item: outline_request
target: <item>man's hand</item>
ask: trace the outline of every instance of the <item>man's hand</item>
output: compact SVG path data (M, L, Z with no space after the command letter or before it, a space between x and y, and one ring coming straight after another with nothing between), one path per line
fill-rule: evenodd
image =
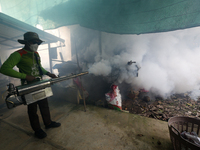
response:
M28 81L32 81L36 79L35 77L30 75L26 75L26 78L24 78Z
M56 78L58 77L54 74L48 72L47 75L52 78Z

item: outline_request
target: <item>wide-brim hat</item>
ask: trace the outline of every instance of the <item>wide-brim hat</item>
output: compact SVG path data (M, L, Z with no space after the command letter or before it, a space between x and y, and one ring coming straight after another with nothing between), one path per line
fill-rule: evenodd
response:
M33 32L27 32L22 36L24 36L24 40L20 39L18 39L18 42L21 44L25 44L29 41L33 41L33 40L38 42L39 45L43 42L45 41L42 41L39 37L37 33Z

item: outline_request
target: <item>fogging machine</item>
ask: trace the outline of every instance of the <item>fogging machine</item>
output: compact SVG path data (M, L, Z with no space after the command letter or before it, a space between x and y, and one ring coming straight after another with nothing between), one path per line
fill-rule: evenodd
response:
M49 79L33 82L35 83L23 85L17 86L16 87L11 83L8 84L8 94L6 97L5 101L8 109L10 109L19 105L25 104L23 105L28 105L35 102L51 96L53 95L52 89L51 86L52 85L55 83L67 80L78 77L89 73L87 72L81 72L83 73L68 75L70 76L63 76L56 78Z

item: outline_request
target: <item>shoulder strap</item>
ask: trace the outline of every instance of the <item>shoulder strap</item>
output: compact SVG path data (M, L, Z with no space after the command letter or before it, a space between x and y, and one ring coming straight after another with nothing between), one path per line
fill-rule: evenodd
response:
M41 76L43 75L43 73L38 60L37 54L34 52L35 59L38 66L38 69Z

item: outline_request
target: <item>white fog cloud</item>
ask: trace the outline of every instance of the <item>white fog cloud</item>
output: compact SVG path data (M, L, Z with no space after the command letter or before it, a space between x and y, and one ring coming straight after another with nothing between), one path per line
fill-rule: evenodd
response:
M111 72L113 68L118 68L120 72L118 79L118 83L123 81L129 83L134 87L143 88L150 91L155 92L164 96L175 93L182 93L199 89L200 77L200 27L188 29L170 32L158 33L154 34L132 35L121 35L105 33L102 34L102 46L103 52L102 57L103 59L92 64L89 70L92 74L99 75L108 76ZM132 72L127 71L126 66L127 62L131 60L135 61L142 67L139 71L139 77L136 77L130 73Z

